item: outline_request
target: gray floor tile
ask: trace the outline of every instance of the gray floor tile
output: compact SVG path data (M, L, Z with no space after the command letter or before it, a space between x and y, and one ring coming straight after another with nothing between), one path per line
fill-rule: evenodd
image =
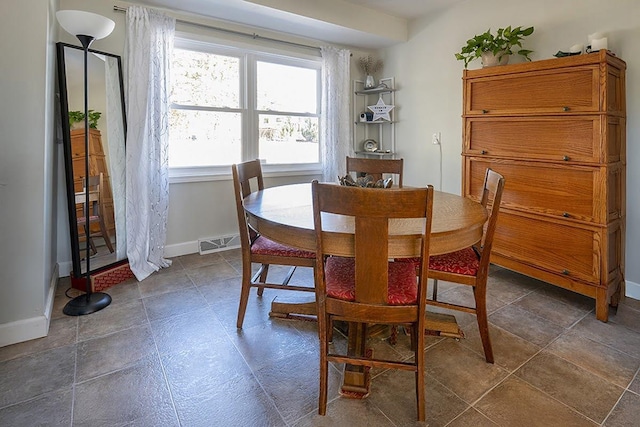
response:
M207 304L199 290L194 285L189 287L175 291L151 296L143 299L144 307L146 311L149 321L157 320L183 314L188 314L201 307L207 307Z
M70 387L73 383L75 373L76 345L73 344L20 357L0 363L0 408L26 401L57 390Z
M538 427L563 426L596 426L597 424L564 405L532 386L521 380L511 377L484 396L474 407L488 418L500 426Z
M71 317L62 314L70 279L61 278L55 292L54 310L48 337L0 348L0 426L40 425L93 426L237 426L258 425L289 426L423 426L415 420L415 392L412 372L373 369L370 396L362 401L339 396L343 364L330 364L329 401L326 417L317 415L318 375L317 322L269 318L273 298L294 297L290 292L266 290L261 298L252 290L243 329L235 329L241 278L241 252L236 249L204 256L192 255L174 258L172 266L160 270L141 282L131 279L106 290L114 299L109 307L87 316ZM431 311L453 314L468 337L458 342L450 338L428 337L426 341L427 424L431 426L466 426L593 425L605 418L604 426L637 425L640 388L640 361L639 301L624 299L607 324L596 320L593 311L595 300L492 265L488 285L491 334L496 364L485 363L474 315L430 307ZM388 345L388 329L382 328L366 342L377 356L406 359L412 357L409 337L401 333L395 346ZM469 288L440 281L439 293L470 303ZM291 283L313 285L312 268L298 268ZM338 351L346 350L346 336L336 329L332 346ZM277 265L269 271L274 281L283 278L288 269ZM81 293L73 288L69 293L72 297Z
M624 390L600 377L567 361L548 352L542 352L514 373L518 377L580 413L599 423L603 421ZM587 396L597 396L597 399L585 398Z
M50 320L49 334L45 337L27 341L4 347L0 347L0 362L46 350L76 343L78 326L78 317L66 316Z
M546 345L556 338L566 330L566 329L530 312L514 305L508 305L489 316L489 321L494 324L534 344L542 347Z
M482 414L475 409L474 408L470 408L455 419L447 426L450 427L497 427L497 424L492 421Z
M176 404L179 418L182 426L196 426L209 427L213 426L236 427L256 426L285 427L286 423L282 419L273 403L262 389L253 376L239 376L225 383L210 393L196 396L185 401L180 401Z
M640 366L640 359L634 357L610 347L587 338L573 331L569 331L548 346L547 350L619 386L626 387L634 377Z
M130 367L81 383L76 386L74 410L74 426L112 426L116 425L177 426L178 422L165 377L156 354Z
M73 393L71 385L37 397L31 400L18 404L0 409L0 426L11 426L19 427L24 426L49 426L54 427L71 426Z
M445 340L426 351L426 372L468 403L473 402L504 379L509 374L506 370L494 364L487 363L484 357L457 342L449 340Z
M77 352L76 382L81 382L114 371L122 369L156 353L150 327L146 325L142 325L97 338L78 343Z
M625 392L620 401L603 425L607 427L634 427L638 425L640 418L640 395L629 392Z
M133 299L117 303L113 303L102 310L87 316L80 316L78 320L79 324L78 335L78 340L83 341L133 327L142 325L148 322L142 300L138 299Z

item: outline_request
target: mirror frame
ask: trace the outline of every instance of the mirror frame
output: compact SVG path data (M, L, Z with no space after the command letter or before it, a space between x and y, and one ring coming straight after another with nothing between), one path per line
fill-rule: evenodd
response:
M83 276L79 244L79 237L76 212L71 143L71 132L69 120L68 95L67 90L65 48L75 49L84 52L82 47L62 42L56 43L58 84L62 134L64 151L65 175L66 193L71 243L72 261L72 276L78 278ZM122 108L123 128L125 142L127 130L122 64L121 56L88 48L88 52L115 58L117 62L120 88L120 97ZM124 259L93 269L88 273L92 274L128 262L126 256Z

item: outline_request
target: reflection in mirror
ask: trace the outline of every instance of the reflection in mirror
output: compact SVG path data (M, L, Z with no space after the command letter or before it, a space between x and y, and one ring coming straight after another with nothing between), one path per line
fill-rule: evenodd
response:
M125 139L126 129L121 61L119 56L89 49L87 69L88 73L89 143L89 185L85 186L85 140L84 117L83 48L58 42L58 68L67 189L73 269L73 275L78 278L86 271L86 263L82 262L86 253L86 245L90 245L92 273L126 259L125 200ZM85 195L86 187L90 196L90 221L88 233L84 223Z

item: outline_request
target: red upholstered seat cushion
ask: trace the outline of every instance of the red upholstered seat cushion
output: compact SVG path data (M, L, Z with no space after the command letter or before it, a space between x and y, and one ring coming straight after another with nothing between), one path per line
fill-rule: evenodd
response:
M327 295L334 298L349 301L355 301L355 259L351 258L335 257L329 257L326 262L325 269L325 276ZM407 305L416 304L417 300L417 285L414 264L404 263L389 262L388 275L389 286L388 289L388 303L391 305Z
M479 258L473 248L469 247L455 252L439 255L431 256L429 262L429 269L434 270L459 274L464 275L473 276L477 275L479 264Z
M458 251L440 255L431 256L429 262L429 269L434 270L472 276L476 276L479 266L479 257L473 249L472 246ZM420 258L400 258L395 260L396 262L407 263L411 263L418 266L420 262Z
M275 242L263 236L258 236L251 246L251 253L256 254L288 257L292 257L314 259L316 253L303 250L301 250Z

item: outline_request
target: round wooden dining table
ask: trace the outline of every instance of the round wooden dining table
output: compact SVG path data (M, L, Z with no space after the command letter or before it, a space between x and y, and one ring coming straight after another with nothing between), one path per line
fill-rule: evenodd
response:
M308 251L315 251L316 247L312 204L311 183L272 187L252 193L244 199L244 207L251 225L262 235L277 242ZM447 253L459 250L479 242L488 215L486 209L476 201L453 194L435 191L434 195L430 249L430 255ZM329 254L342 256L354 256L354 222L352 217L323 213L323 224L324 242ZM420 257L419 241L416 236L420 234L424 223L417 219L390 220L389 233L389 258ZM369 394L368 371L361 366L346 365L344 374L342 390L343 394L362 397ZM313 300L304 302L278 303L272 302L272 315L295 313L306 314L315 314L315 304ZM367 332L366 325L353 325L349 326L348 351L354 354L364 354ZM392 188L379 191L394 191Z
M311 187L311 183L303 183L273 187L251 193L244 201L244 208L248 215L250 224L261 234L277 242L309 251L315 251L315 244ZM483 206L473 200L449 193L435 191L434 196L430 252L433 255L453 252L475 244L481 239L483 226L487 218L487 211ZM328 252L334 255L353 256L353 242L354 224L352 218L337 215L323 214L323 225ZM419 247L415 236L420 233L423 224L418 220L392 220L389 227L390 239L389 256L393 258L414 257L420 256ZM393 191L392 188L380 191Z

